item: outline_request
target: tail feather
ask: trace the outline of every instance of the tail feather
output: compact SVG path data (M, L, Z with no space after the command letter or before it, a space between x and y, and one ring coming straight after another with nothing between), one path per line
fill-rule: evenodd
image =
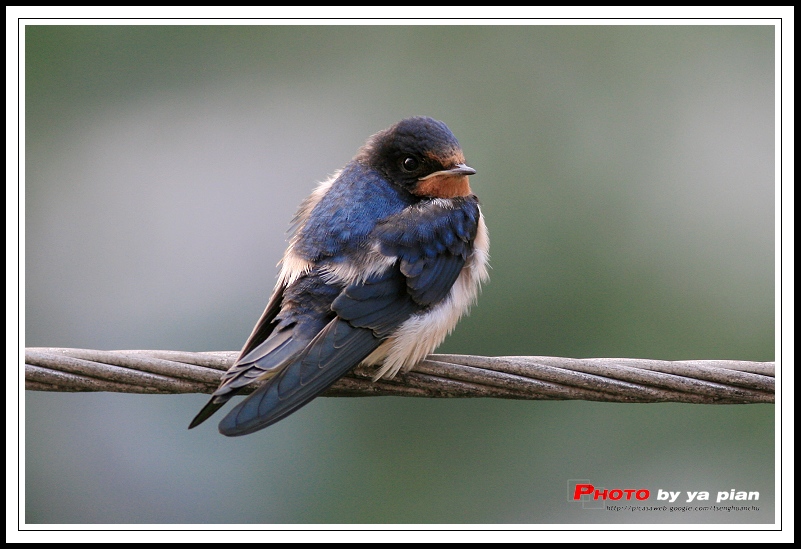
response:
M271 337L243 356L238 359L234 366L223 375L223 381L213 394L211 399L201 410L190 423L189 430L201 424L246 386L260 381L275 375L293 361L297 360L314 336L315 333L295 325L294 329L288 329L272 333Z
M213 397L200 411L191 422L188 428L191 429L201 424L217 411L221 407L225 404L225 401L219 402L215 401L216 397Z

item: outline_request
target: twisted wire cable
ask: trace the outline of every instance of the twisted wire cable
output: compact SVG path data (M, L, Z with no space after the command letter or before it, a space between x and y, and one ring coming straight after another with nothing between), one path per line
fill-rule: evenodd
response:
M668 361L624 358L596 358L584 359L532 356L489 357L465 355L431 354L407 373L390 380L370 381L376 367L358 366L328 389L322 396L486 397L541 400L580 400L641 403L654 402L676 402L708 404L775 403L775 363L719 360ZM27 390L80 392L86 390L153 394L210 393L216 389L222 375L235 361L238 352L189 352L158 350L107 351L65 348L25 348L25 381Z

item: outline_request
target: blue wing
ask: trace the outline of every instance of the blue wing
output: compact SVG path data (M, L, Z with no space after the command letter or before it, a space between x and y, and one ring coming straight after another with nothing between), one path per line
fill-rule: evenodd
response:
M419 309L405 290L405 279L396 265L382 273L374 275L363 281L346 286L332 302L330 308L334 316L304 348L288 363L283 364L280 371L230 412L219 424L220 433L230 436L244 435L271 425L290 414L316 397L376 349L391 331ZM256 367L263 371L265 361L273 366L272 356L258 359Z
M320 394L362 360L381 343L369 330L353 327L345 321L334 319L315 338L297 360L291 363L276 376L265 383L232 410L219 424L219 429L222 434L229 436L245 435L269 426L295 411Z
M270 319L266 310L243 351L243 355L226 375L223 384L192 425L200 423L243 387L255 381L265 381L258 389L235 407L220 423L220 432L229 436L244 435L271 425L295 411L324 391L372 352L404 322L414 315L423 313L446 297L462 269L471 250L480 213L474 196L445 201L431 201L412 206L386 217L374 227L365 241L387 257L395 258L395 262L386 269L351 282L333 283L320 266L285 289L280 299L280 309ZM372 272L366 263L361 272Z
M461 271L472 250L477 231L480 214L476 197L472 195L448 200L436 200L411 207L377 225L373 235L379 241L381 251L384 255L398 257L401 274L405 277L408 294L415 302L424 307L434 305L446 297Z
M223 376L220 386L213 394L211 399L190 423L189 428L193 428L205 421L246 385L280 367L299 354L305 347L304 340L307 344L314 336L313 327L304 336L300 326L293 324L283 326L278 330L274 330L280 321L276 319L280 312L286 286L280 286L274 291L268 304L245 344L236 362Z

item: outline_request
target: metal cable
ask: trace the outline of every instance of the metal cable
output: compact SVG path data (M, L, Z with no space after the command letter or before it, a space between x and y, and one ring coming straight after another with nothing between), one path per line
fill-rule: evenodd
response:
M771 362L754 362L715 360L697 361L665 361L642 359L615 359L605 358L583 359L525 356L492 357L432 354L415 366L411 372L399 375L393 380L370 381L375 367L358 366L325 392L324 396L491 397L519 399L584 400L614 402L677 402L710 404L771 403L775 401L775 364ZM210 393L216 389L222 374L236 359L238 352L124 351L109 351L63 348L25 348L25 377L27 390L54 391L103 391L153 394Z

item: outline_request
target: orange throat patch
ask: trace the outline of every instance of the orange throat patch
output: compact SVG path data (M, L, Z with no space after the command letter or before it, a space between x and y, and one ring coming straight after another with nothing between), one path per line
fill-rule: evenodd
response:
M466 175L456 175L442 174L419 181L413 192L415 195L438 198L452 198L470 195L472 192L469 183L469 177Z

